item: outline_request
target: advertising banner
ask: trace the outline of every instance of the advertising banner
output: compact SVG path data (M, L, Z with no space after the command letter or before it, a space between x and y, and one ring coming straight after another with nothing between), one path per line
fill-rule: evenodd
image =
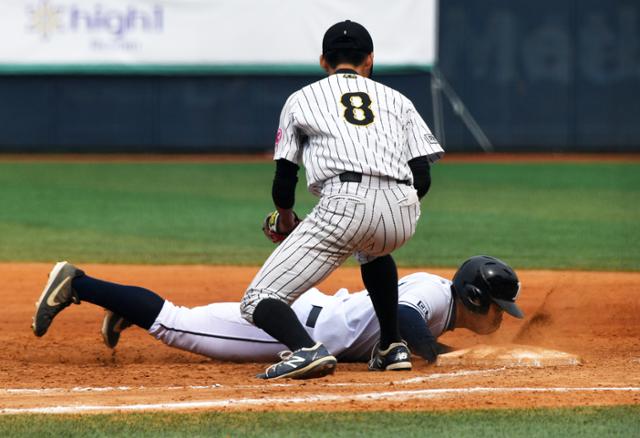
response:
M133 71L164 72L308 72L317 70L323 32L333 23L346 19L359 22L369 29L374 39L376 67L392 69L428 69L435 63L437 0L164 0L2 0L0 20L0 72L129 72Z

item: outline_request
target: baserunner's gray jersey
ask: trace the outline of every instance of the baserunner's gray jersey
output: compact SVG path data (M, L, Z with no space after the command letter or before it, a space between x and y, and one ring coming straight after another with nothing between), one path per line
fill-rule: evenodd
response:
M432 163L437 160L445 153L416 109L412 102L399 92L373 80L351 73L336 73L294 92L287 100L281 113L277 134L274 159L284 159L305 166L309 188L312 193L319 194L321 182L347 171L373 176L382 176L412 182L412 174L407 162L413 158L426 155Z

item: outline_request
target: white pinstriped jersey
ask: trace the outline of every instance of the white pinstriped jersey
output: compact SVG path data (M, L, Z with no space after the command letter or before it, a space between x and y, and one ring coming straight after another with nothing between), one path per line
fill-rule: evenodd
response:
M287 100L282 110L276 138L274 159L285 159L297 164L304 164L310 191L317 195L322 181L347 171L356 172L366 175L390 177L399 180L412 180L412 174L407 162L413 158L426 155L432 163L436 161L445 153L440 145L416 110L411 101L396 90L374 81L352 73L337 73L295 91Z
M298 90L290 96L283 109L277 134L274 158L305 165L309 190L321 198L317 205L268 258L247 289L241 304L242 316L253 322L253 313L260 302L268 297L292 304L304 290L314 287L353 254L360 264L366 264L399 248L413 236L421 211L417 190L411 185L412 173L407 161L424 155L432 162L438 160L444 152L410 101L395 90L351 72L339 72ZM344 181L339 175L345 172L360 173L359 181Z

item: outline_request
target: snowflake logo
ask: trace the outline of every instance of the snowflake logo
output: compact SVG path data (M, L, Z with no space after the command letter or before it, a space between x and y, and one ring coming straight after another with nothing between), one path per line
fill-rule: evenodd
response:
M42 39L49 39L51 35L62 27L62 21L61 16L62 8L54 6L47 0L42 0L35 6L28 6L27 11L30 21L28 26L30 30L41 35Z

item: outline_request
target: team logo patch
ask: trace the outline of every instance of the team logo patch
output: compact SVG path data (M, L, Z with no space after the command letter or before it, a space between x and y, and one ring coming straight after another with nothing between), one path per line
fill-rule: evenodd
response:
M431 144L437 144L438 142L438 140L431 134L425 134L425 139Z
M276 134L275 141L275 145L277 146L282 138L283 134L281 127L280 129L279 128Z

